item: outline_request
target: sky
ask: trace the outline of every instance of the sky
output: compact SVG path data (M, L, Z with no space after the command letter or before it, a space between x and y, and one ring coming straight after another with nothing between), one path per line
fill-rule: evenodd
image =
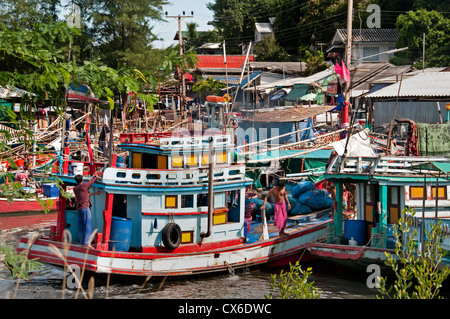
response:
M186 22L190 23L194 22L198 24L197 31L205 31L212 30L213 27L206 24L213 19L213 13L207 9L206 4L214 2L214 0L168 0L169 4L163 7L164 18L167 11L168 16L174 16L183 15L183 10L186 16L191 16L191 11L194 11L193 18L181 18L181 25L182 31L187 31ZM153 32L159 37L163 39L163 41L156 41L152 43L155 48L166 48L171 45L176 45L178 42L173 40L178 29L178 18L165 18L166 22L156 23L153 28Z

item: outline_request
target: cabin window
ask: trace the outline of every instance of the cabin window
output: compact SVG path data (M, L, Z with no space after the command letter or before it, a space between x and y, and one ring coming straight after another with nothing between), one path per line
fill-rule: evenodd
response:
M400 189L404 189L397 186L389 186L388 189L388 209L389 213L388 218L388 223L392 224L396 224L401 215L400 206Z
M446 186L438 187L438 199L447 199L447 190ZM434 185L432 188L432 198L435 199L436 199L436 188Z
M365 188L365 202L369 204L373 204L374 203L373 192L373 187L369 185L366 185Z
M187 166L198 166L198 155L196 154L187 154L186 158Z
M142 153L134 153L133 151L132 156L132 168L142 168Z
M227 163L227 154L224 150L223 152L220 152L216 153L216 164L223 164Z
M178 206L178 196L176 195L166 195L165 198L165 208L177 208Z
M136 167L134 168L155 169L167 169L167 156L156 155L156 154L143 153L142 156L142 162L140 167Z
M399 202L399 191L398 187L390 187L389 190L390 188L389 204L393 206L398 206Z
M228 214L227 213L228 209L222 209L224 210L219 210L214 212L213 217L213 225L215 225L224 224L228 222L227 218Z
M183 166L183 157L180 155L174 155L171 157L172 163L172 168L182 168Z
M197 207L207 207L208 205L208 195L206 194L197 194Z
M227 207L226 203L227 195L226 193L215 193L214 196L214 208L225 208Z
M416 199L423 199L423 187L415 186L411 186L410 189L410 197L412 200Z
M181 240L181 244L184 244L193 243L193 231L182 231Z
M181 208L193 208L194 206L194 196L192 195L181 195Z
M204 165L208 165L209 163L209 153L202 153L202 164Z

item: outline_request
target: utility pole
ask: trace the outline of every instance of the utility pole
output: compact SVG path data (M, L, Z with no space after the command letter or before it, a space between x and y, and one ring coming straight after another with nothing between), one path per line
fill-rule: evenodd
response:
M422 73L424 73L425 67L425 33L423 33L423 61L422 65L423 63L423 68Z
M353 0L348 0L347 28L347 32L346 55L346 65L348 70L350 70L351 59L352 39L352 29L353 7ZM350 82L345 82L344 93L345 91L345 100L343 109L343 113L341 127L343 123L346 127L349 123L350 103Z
M168 12L166 12L166 18L174 18L178 19L179 36L180 56L182 59L183 55L183 42L181 26L181 19L184 18L192 18L194 17L194 13L192 10L190 16L185 16L185 11L183 11L183 15L172 16L168 16ZM182 71L182 66L180 66L180 75L182 83L181 88L181 94L180 111L183 112L184 110L185 101L186 97L186 88L184 74Z

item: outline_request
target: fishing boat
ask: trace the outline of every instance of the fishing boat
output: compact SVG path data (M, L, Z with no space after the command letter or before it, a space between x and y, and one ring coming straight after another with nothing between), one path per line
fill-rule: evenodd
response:
M337 223L333 226L335 237L326 243L320 243L312 242L307 244L307 249L313 256L362 270L366 271L368 265L373 264L384 266L387 253L395 256L395 245L396 239L393 232L393 227L402 216L402 212L406 207L413 208L416 212L414 223L419 235L414 240L420 245L423 241L424 236L420 231L422 223L429 228L431 223L440 220L443 224L445 230L444 235L448 235L448 231L450 224L450 192L448 174L449 169L448 158L444 157L404 156L382 156L371 157L354 157L336 156L329 166L324 176L326 180L336 184L336 196L338 204L337 216L343 211L342 194L344 185L354 184L355 188L357 211L356 218L347 220L343 223ZM448 239L443 238L443 247L447 255L449 250Z
M33 175L33 181L39 181L38 186L34 183L31 185L25 185L22 189L23 195L19 198L8 198L7 194L0 195L0 214L5 213L36 213L45 211L42 206L45 205L47 210L52 211L56 211L56 203L59 198L59 190L53 183L41 183L45 180L40 176L51 172L57 160L57 156L45 155L36 160L36 165L29 168L29 172ZM9 173L15 176L24 172L23 167L23 159L18 159L15 164L21 168L9 171ZM6 183L5 179L1 178L0 183Z
M57 207L56 203L59 197L54 197L38 196L38 200L34 197L28 198L27 199L21 198L17 198L12 201L8 201L8 199L4 197L0 197L0 214L7 213L9 214L14 213L39 213L44 212L42 205L46 205L49 211L56 211Z
M91 192L101 191L101 195L91 196L93 228L98 230L93 239L93 250L79 245L77 233L76 211L67 209L67 200L60 195L58 203L57 225L52 227L48 236L40 236L28 251L29 258L37 258L42 262L62 266L66 262L57 255L63 254L68 264L76 265L94 273L145 276L178 276L210 273L255 266L280 266L297 260L306 261L310 258L306 251L306 243L326 238L328 226L332 222L327 209L299 216L289 216L285 236L279 236L277 227L265 218L253 218L248 228L244 217L246 198L246 188L254 182L245 175L245 165L233 163L234 144L231 135L218 131L206 130L194 134L162 133L133 133L121 134L120 148L128 152L127 160L112 156L112 165L106 168L98 164L70 162L66 157L62 173L55 176L63 181L63 187L68 191L75 185L74 174L83 173L86 181L97 171L102 171L102 177L91 186ZM22 237L17 250L28 250L28 237ZM71 243L65 244L68 233L71 232ZM69 166L74 168L69 176Z

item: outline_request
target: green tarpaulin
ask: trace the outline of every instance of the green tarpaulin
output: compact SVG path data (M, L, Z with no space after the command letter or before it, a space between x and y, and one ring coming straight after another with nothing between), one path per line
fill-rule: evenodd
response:
M309 84L298 84L294 85L289 93L285 96L284 100L300 101L302 96L306 95L309 87Z

